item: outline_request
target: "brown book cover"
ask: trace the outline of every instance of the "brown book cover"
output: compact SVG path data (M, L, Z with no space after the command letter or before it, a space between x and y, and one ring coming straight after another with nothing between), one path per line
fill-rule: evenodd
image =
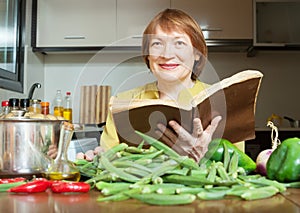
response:
M158 123L167 124L168 121L173 120L177 121L186 129L191 132L192 130L192 119L199 116L205 129L216 115L221 115L222 119L212 138L225 138L234 143L255 138L255 114L256 102L258 93L263 75L261 72L254 70L246 70L233 75L218 82L210 86L196 95L188 106L180 106L176 103L172 101L166 101L158 99L147 99L119 100L113 97L110 102L110 106L120 141L125 142L131 145L137 145L141 142L141 138L133 131L137 130L158 139L160 137L154 132Z

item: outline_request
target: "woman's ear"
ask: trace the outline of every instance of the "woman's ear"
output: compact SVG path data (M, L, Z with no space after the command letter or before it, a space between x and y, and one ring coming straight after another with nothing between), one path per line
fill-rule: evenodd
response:
M201 56L199 54L195 53L194 58L195 56L195 61L199 61Z

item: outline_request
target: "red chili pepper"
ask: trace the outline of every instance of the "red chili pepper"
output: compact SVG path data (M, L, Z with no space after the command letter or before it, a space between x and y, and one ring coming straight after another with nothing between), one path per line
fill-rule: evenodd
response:
M75 192L87 192L90 190L90 186L88 183L82 182L76 182L60 181L56 181L52 183L51 188L52 192L57 193Z
M23 177L18 177L16 178L10 178L0 179L0 184L12 183L24 181L27 179Z
M14 187L9 189L8 192L23 193L30 193L43 192L47 190L51 185L50 181L49 181L45 179L38 179L26 183L22 185Z

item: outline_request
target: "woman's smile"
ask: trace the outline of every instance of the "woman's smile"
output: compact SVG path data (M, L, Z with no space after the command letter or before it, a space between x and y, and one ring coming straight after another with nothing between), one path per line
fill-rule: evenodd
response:
M172 70L176 69L179 65L179 64L172 63L170 64L164 63L166 64L159 64L160 67L165 70Z

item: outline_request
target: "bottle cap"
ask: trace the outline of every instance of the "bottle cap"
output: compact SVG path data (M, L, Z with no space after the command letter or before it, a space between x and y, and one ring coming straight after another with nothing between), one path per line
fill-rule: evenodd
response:
M2 107L7 106L9 106L9 101L8 100L4 100L3 102L2 100Z
M48 107L49 106L49 102L41 102L41 106L44 107Z
M20 102L20 107L22 108L26 108L30 106L30 100L28 99L21 99Z
M33 99L29 101L32 103L30 104L40 104L41 102L41 100L37 99Z
M9 106L14 107L19 107L19 99L17 98L10 98L9 101Z

